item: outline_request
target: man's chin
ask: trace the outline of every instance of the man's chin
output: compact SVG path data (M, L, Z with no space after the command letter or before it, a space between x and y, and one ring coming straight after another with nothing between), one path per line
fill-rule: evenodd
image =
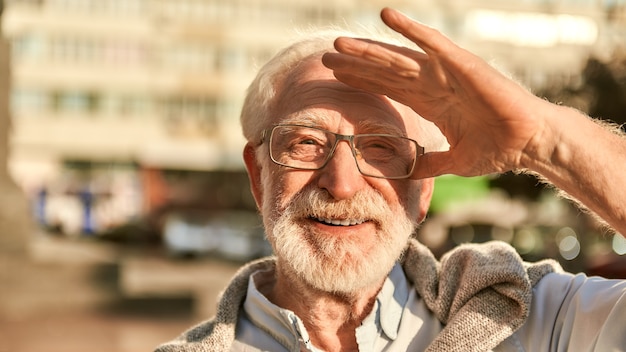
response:
M369 291L374 287L380 287L396 262L395 258L389 258L385 261L381 260L369 260L366 256L360 259L358 264L336 263L330 265L322 263L312 263L305 271L301 271L297 274L304 282L308 286L312 288L326 293L351 296L361 294L365 291Z
M376 241L377 245L364 248L360 244L342 242L340 238L331 241L310 236L305 240L305 235L293 228L287 236L283 236L274 243L274 250L285 273L289 275L294 279L309 287L322 292L345 295L358 295L379 287L385 279L406 248L407 237L378 236L381 239L386 238L391 240L382 240Z

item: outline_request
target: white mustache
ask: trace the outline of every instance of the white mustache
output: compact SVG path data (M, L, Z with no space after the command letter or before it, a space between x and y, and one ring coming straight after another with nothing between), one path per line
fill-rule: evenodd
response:
M352 198L345 200L335 200L325 191L321 189L312 187L307 187L296 194L289 202L285 210L293 216L297 218L312 218L329 224L346 226L358 224L368 221L374 222L379 225L387 221L393 216L393 212L381 194L372 189L367 189L357 192Z

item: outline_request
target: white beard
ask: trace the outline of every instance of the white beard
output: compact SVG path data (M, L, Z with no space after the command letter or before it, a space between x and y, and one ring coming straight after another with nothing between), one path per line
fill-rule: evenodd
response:
M372 189L366 189L359 192L350 200L338 201L332 200L326 191L310 187L304 189L283 205L275 204L276 215L271 219L270 202L264 202L264 215L268 237L283 269L314 288L326 292L346 294L353 294L373 285L380 284L388 274L406 247L407 242L417 225L400 206L392 210L380 194ZM345 219L359 219L373 221L376 225L376 232L372 238L375 245L365 249L359 243L360 239L323 234L305 225L305 220L316 218Z

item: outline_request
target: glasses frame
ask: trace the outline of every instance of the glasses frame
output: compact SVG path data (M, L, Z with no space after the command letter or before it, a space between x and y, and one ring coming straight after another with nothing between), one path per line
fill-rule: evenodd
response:
M298 170L319 170L325 167L332 158L339 142L344 140L348 142L356 165L359 172L364 176L385 179L404 179L410 177L414 170L418 158L425 153L424 148L418 142L413 139L399 135L374 133L375 134L364 134L346 135L333 132L318 127L296 124L277 124L265 129L262 132L260 145L268 141L268 153L271 159L275 164L286 167ZM314 129L322 132L331 134L335 136L335 141L324 161L319 167L302 167L289 165L282 163L275 159L272 153L272 140L276 129L282 127L298 127ZM390 177L379 175L375 175L364 172L360 167L357 158L358 152L354 145L354 139L358 137L367 137L370 136L392 137L406 140L415 144L415 156L407 174L402 176L396 176Z

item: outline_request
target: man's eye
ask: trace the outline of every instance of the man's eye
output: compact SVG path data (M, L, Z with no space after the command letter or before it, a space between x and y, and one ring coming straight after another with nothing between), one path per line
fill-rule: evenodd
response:
M388 150L394 149L394 147L388 144L378 143L371 143L371 144L366 146L367 148L384 149L390 149Z
M359 149L376 150L382 150L391 151L395 150L395 146L385 142L377 141L369 141L366 143L362 143L359 147Z
M312 139L304 139L297 143L299 144L301 144L314 145L319 144L316 140Z

